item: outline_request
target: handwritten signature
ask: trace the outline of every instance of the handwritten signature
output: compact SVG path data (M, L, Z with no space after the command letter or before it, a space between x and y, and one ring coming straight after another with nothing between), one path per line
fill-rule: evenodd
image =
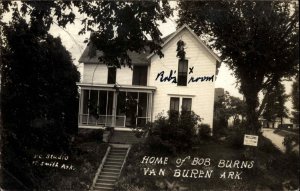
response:
M169 75L165 75L165 71L162 71L158 73L155 80L157 81L158 80L161 82L166 82L177 83L176 70L170 70ZM214 75L210 76L205 76L195 77L191 76L188 81L188 83L199 82L204 82L209 81L213 82L214 80ZM190 68L189 69L189 74L193 73L193 71L194 67Z

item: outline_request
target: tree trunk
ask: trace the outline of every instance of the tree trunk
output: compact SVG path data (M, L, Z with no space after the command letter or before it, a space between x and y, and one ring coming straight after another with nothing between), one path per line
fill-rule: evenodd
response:
M258 119L259 115L258 117L257 108L259 103L258 98L258 92L259 92L255 86L255 85L250 84L252 85L248 85L242 89L244 90L243 92L246 100L246 125L248 133L253 134L258 134L260 129L260 125Z

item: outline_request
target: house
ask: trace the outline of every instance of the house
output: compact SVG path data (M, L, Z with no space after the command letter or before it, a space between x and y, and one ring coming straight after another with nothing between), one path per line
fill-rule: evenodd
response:
M188 26L185 25L175 32L163 39L162 51L165 57L161 58L156 54L128 52L133 64L132 69L128 67L116 68L99 63L98 58L101 52L96 51L95 56L89 56L90 45L88 45L78 61L84 64L82 81L77 85L80 87L79 120L79 128L94 128L106 126L112 126L118 129L127 129L131 127L144 126L148 122L154 121L156 116L163 112L166 114L168 110L176 110L180 112L183 109L193 111L201 117L203 123L209 124L212 129L213 123L214 87L220 60L218 56L204 44L201 40ZM186 56L185 60L180 60L176 55L177 43L180 39L185 43L185 47Z

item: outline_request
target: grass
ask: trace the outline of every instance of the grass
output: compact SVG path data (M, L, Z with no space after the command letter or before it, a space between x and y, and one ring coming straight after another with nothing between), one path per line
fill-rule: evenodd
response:
M87 130L80 132L74 144L73 148L73 152L70 156L70 163L74 165L76 169L73 171L58 169L48 168L48 176L42 179L43 184L41 186L38 190L70 190L74 191L79 190L88 190L91 185L96 172L108 147L108 143L102 143L97 136L100 132L92 132Z
M299 132L291 131L281 129L277 129L273 132L284 137L291 136L289 135L294 136L299 136Z
M275 190L283 190L282 183L288 180L293 187L299 187L299 163L298 165L299 156L295 155L286 155L281 153L270 141L263 137L259 137L259 144L257 148L241 146L239 147L229 141L222 142L215 140L208 140L194 148L174 156L165 156L147 152L147 145L138 144L133 147L129 156L124 170L116 187L116 191L141 190L149 191L158 190L172 190L172 186L190 191L213 190ZM190 164L192 160L187 159L188 162L177 169L192 169L213 170L212 178L192 178L174 177L174 169L176 169L176 160L185 158L189 155L191 159L195 157L202 158L210 158L210 166L199 165L195 167ZM228 160L232 160L249 161L254 160L254 164L253 168L223 168L217 167L221 159ZM148 156L168 157L168 165L160 165L142 164L141 161L145 155ZM148 168L157 170L160 168L166 169L166 176L154 176L144 175L143 168ZM220 175L225 171L227 174L229 171L242 172L241 179L220 178Z

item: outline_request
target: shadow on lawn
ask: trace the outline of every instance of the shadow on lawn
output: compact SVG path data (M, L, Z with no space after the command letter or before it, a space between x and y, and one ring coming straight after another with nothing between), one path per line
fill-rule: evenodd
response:
M299 188L299 155L293 154L283 154L267 139L260 135L258 148L248 149L243 145L237 146L238 141L226 140L220 141L212 138L203 142L192 149L183 152L179 154L167 156L160 152L158 147L158 152L149 152L149 148L147 144L138 144L133 146L127 161L125 168L117 185L115 191L147 191L186 190L190 191L211 190L283 190L284 188L295 189ZM181 169L181 173L185 169L214 170L210 178L196 178L189 174L187 178L182 176L178 177L174 177L174 169ZM179 158L183 159L189 155L191 159L195 157L202 158L210 158L210 166L192 166L191 162L176 168L176 160ZM142 164L141 162L144 156L168 157L168 164L164 165ZM235 160L242 161L254 161L253 168L241 168L233 165ZM164 176L156 174L155 176L145 173L144 168L154 169L157 173L160 168L166 169L166 173ZM219 164L221 160L231 161L231 168L220 168ZM234 173L241 172L240 178L233 178L227 175L232 170ZM220 178L223 172L227 173L225 178ZM170 182L169 186L165 181ZM251 151L251 157L248 156ZM177 185L176 189L174 185Z

